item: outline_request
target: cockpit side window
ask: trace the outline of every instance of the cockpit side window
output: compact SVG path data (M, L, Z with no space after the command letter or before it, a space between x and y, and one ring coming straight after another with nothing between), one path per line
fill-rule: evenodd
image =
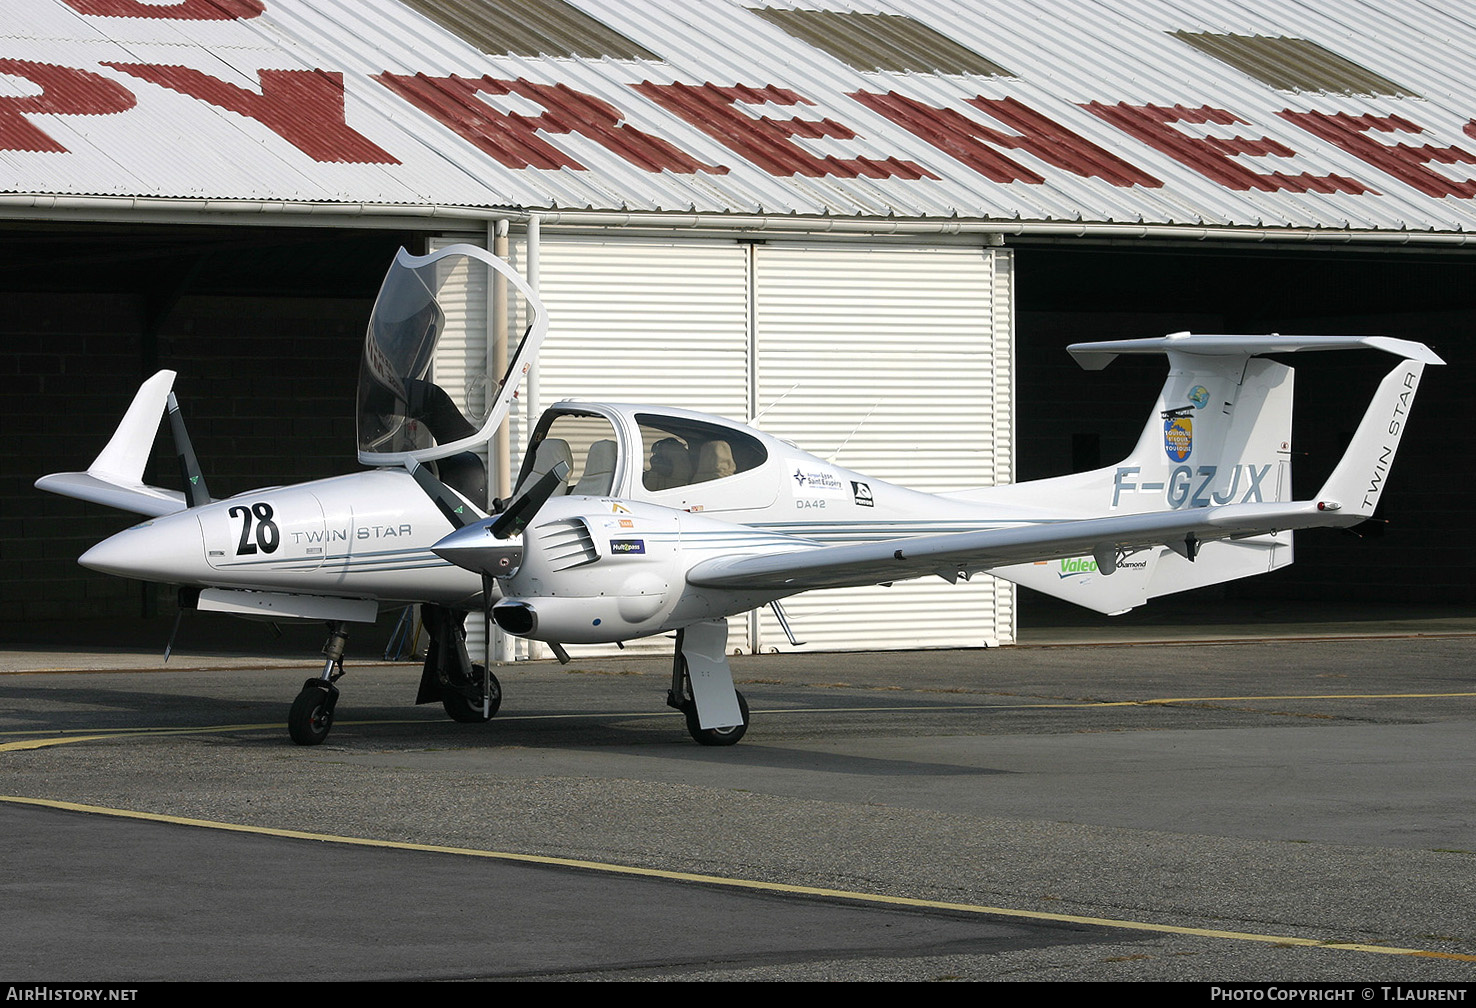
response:
M645 489L652 491L668 490L724 478L759 467L767 460L767 452L760 441L735 428L679 418L639 413L636 418L641 432L644 457L642 479Z
M619 462L618 441L613 425L607 418L589 414L557 413L541 422L535 431L519 475L518 490L530 485L560 461L568 463L571 469L563 490L558 493L605 497L612 492Z

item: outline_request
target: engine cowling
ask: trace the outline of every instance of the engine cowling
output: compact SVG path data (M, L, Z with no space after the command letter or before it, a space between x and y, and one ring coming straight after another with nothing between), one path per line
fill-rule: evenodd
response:
M595 498L560 498L547 503L524 533L523 554L517 572L501 581L504 599L492 608L492 618L504 631L517 636L559 643L606 643L659 633L685 585L680 513L654 506Z

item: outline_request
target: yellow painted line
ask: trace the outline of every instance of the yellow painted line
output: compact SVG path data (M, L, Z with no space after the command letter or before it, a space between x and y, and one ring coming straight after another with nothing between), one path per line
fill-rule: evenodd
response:
M113 740L125 738L143 738L259 730L282 730L286 725L281 722L270 723L170 728L125 728L74 734L57 735L46 731L0 733L0 735L45 735L46 737L22 739L17 741L0 743L0 752L32 750L80 742ZM419 722L346 722L340 724L413 723Z
M925 704L911 705L810 708L777 708L760 711L755 709L754 713L777 714L843 712L986 710L1075 709L1192 703L1308 700L1342 700L1476 698L1476 691L1469 692L1388 694L1261 695L1154 698L1112 701L1069 701L1022 703L966 704Z
M1214 702L1273 700L1333 700L1451 698L1476 697L1476 692L1451 692L1449 693L1396 693L1374 694L1270 695L1209 697L1163 698L1123 702L1148 705L1155 704Z
M1188 936L1371 953L1476 962L1476 955L1214 929L1187 927L1122 919L1053 913L871 893L657 869L586 860L436 845L420 844L219 822L29 797L0 795L0 802L280 838L309 840L365 847L443 854L701 884L770 893L828 898L857 903L907 907Z

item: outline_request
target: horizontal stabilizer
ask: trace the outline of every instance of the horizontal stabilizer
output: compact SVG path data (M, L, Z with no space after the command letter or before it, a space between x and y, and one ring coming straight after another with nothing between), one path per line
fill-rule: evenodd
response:
M1182 332L1162 337L1074 344L1067 350L1085 370L1102 370L1120 354L1180 353L1207 356L1253 356L1277 353L1365 348L1379 350L1428 364L1443 364L1443 360L1426 346L1417 342L1382 336L1285 336L1277 334L1245 335L1194 334Z
M127 485L98 478L87 472L54 473L40 478L33 484L39 489L149 517L157 517L186 509L187 505L182 493L141 484Z

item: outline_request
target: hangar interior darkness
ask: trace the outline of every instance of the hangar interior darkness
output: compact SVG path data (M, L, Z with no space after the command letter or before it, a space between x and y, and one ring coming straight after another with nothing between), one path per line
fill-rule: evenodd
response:
M1211 619L1218 604L1233 602L1247 620L1293 618L1298 609L1355 620L1371 605L1442 610L1476 605L1471 577L1470 508L1462 489L1470 477L1470 455L1461 447L1471 404L1461 392L1476 358L1471 326L1476 314L1472 251L1464 249L1292 248L1256 244L1072 246L1014 243L1017 249L1019 479L1026 480L1115 461L1131 450L1164 373L1163 360L1120 358L1101 373L1082 372L1062 349L1073 341L1163 335L1174 331L1386 335L1428 343L1447 365L1428 368L1376 520L1352 530L1311 530L1296 533L1296 563L1275 573L1160 599L1115 619L1148 624ZM1297 368L1293 425L1293 484L1298 496L1312 496L1335 464L1392 359L1382 353L1359 351L1291 355L1282 359ZM1021 594L1021 623L1108 620L1033 594Z
M387 231L120 225L13 226L0 231L0 314L11 393L1 407L8 432L0 493L0 563L4 569L0 637L11 643L164 646L176 613L172 590L92 574L74 561L94 541L131 523L127 515L34 490L32 482L46 472L85 468L109 436L139 381L162 366L179 371L178 393L204 473L216 496L355 470L353 396L360 343L373 297L396 247L420 248L417 236ZM1161 335L1176 331L1382 334L1427 342L1449 363L1428 371L1378 521L1350 532L1299 532L1296 564L1276 573L1155 602L1118 619L1156 624L1198 620L1227 601L1253 611L1280 612L1301 601L1356 613L1365 606L1476 607L1465 488L1470 466L1461 433L1470 408L1459 391L1476 360L1470 328L1476 309L1471 250L1237 245L1051 242L1009 239L1016 252L1018 479L1031 479L1113 462L1132 448L1163 377L1162 358L1120 359L1103 372L1082 372L1063 350L1069 342ZM1372 352L1299 355L1293 477L1299 494L1311 494L1335 461L1390 360ZM181 629L180 646L316 650L322 632L298 627L279 639L259 625L198 614ZM1021 626L1106 620L1021 589ZM151 480L167 487L180 484L166 434L159 439ZM390 619L357 636L361 655L390 634Z

